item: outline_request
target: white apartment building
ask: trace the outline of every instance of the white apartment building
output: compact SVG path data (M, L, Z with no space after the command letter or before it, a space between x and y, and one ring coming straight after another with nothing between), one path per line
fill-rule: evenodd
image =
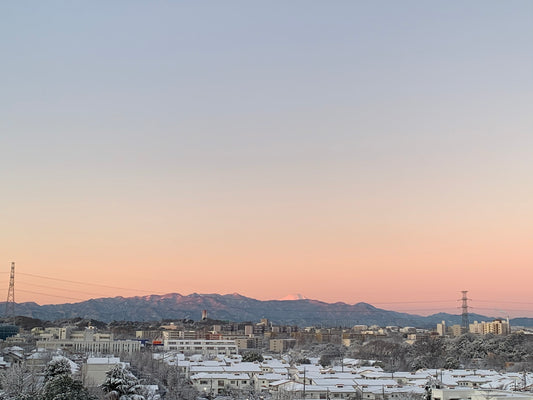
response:
M237 346L233 340L207 340L203 339L187 340L164 339L163 344L164 351L176 351L180 353L189 355L194 354L201 354L205 356L216 356L220 355L229 356L238 354L238 350Z
M133 352L140 351L141 343L135 340L95 340L91 341L83 340L65 339L67 340L51 340L37 341L36 347L39 348L49 350L54 350L61 349L76 353L87 352L99 354L117 354L123 352Z
M40 340L38 340L36 346L43 349L50 350L62 349L74 352L87 352L103 354L116 354L122 352L131 352L140 351L141 343L135 340L114 340L112 333L102 333L96 332L94 328L89 328L82 331L77 331L70 327L56 328L40 335Z
M201 393L212 395L221 394L229 390L251 390L254 386L254 382L250 375L243 373L199 373L189 377L194 387Z

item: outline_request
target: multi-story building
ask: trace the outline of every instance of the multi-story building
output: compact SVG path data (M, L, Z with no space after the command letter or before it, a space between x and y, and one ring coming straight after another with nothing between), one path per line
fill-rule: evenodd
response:
M479 322L475 321L474 323L469 325L469 332L471 333L484 335L488 334L501 335L506 335L510 333L510 325L508 320L497 319L491 322Z
M457 336L461 336L463 333L462 326L460 325L452 325L450 329L452 336L457 337Z
M243 338L237 338L234 340L239 350L246 349L258 349L256 348L262 347L263 341L264 340L260 337L247 337Z
M160 338L162 334L160 330L137 330L136 333L136 339L141 339L152 340Z
M483 326L484 322L480 323L478 321L474 321L474 323L470 324L469 325L469 332L473 334L479 334L479 335L483 334Z
M228 356L238 354L238 349L234 340L206 340L202 339L190 340L168 339L163 339L163 346L165 351L176 351L183 354L201 354L205 356L211 356L224 355Z
M254 386L254 382L250 375L243 373L198 373L190 377L190 380L195 388L201 393L203 393L209 398L222 393L233 390L251 390Z
M483 326L483 334L485 334L506 335L510 333L510 325L508 321L505 321L501 319L498 319L491 322L484 323Z
M282 353L295 346L296 342L296 339L271 339L269 343L270 343L270 351L275 352Z
M440 336L446 336L447 334L447 330L446 323L445 321L441 321L443 322L437 324L437 332L439 335Z
M36 347L47 350L54 350L61 349L72 352L78 353L87 352L99 354L118 354L122 352L128 352L126 353L140 351L141 347L141 343L136 340L83 340L69 339L61 340L59 339L55 340L43 340L37 341Z
M73 352L88 352L102 354L117 354L121 352L131 352L140 351L141 343L136 340L114 340L113 333L102 333L98 332L93 328L88 328L82 331L77 331L70 327L64 327L52 332L43 334L37 342L36 346L41 349L52 350L61 349Z

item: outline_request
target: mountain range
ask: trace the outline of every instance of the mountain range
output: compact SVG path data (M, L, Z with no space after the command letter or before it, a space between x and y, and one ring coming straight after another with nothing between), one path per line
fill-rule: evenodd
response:
M425 328L435 327L438 322L445 321L448 325L461 324L461 315L442 313L427 316L423 316L380 309L363 302L351 305L343 302L329 303L304 298L293 300L274 300L262 301L236 294L200 294L194 293L186 296L176 293L171 294L128 297L99 298L81 302L50 305L39 305L33 302L28 302L15 304L15 315L25 316L45 320L54 320L77 317L94 319L106 322L117 321L160 321L164 319L183 319L200 320L202 310L207 310L209 319L240 322L257 322L262 318L266 318L276 324L282 324L304 326L342 326L349 327L357 324L387 326L411 326ZM511 325L533 326L533 318L518 318L511 320ZM494 318L476 314L469 314L470 321L488 321ZM5 307L5 303L0 303L0 307Z

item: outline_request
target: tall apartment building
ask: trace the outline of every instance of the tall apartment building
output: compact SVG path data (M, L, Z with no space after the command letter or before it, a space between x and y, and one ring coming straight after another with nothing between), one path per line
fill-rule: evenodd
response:
M462 326L460 325L454 325L450 327L451 334L455 337L460 336L463 334Z
M486 335L487 334L502 335L506 335L510 333L510 325L508 320L497 319L491 322L479 322L475 321L474 323L469 325L469 331L470 333Z
M442 323L437 324L437 333L440 335L438 336L443 336L447 335L447 331L446 322L444 321L440 322Z
M483 329L483 334L485 334L506 335L510 333L510 326L508 321L505 321L501 319L498 319L491 322L487 323L484 324Z

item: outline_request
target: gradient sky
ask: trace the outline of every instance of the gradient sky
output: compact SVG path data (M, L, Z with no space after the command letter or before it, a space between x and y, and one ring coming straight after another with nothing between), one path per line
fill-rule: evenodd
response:
M41 304L73 302L94 297L175 293L238 293L260 299L279 299L291 293L329 302L369 302L379 307L425 314L443 311L459 313L461 290L468 290L472 312L497 316L533 316L533 1L384 1L165 2L117 1L13 1L0 4L0 266L7 294L10 262L17 262L16 302L35 301Z

